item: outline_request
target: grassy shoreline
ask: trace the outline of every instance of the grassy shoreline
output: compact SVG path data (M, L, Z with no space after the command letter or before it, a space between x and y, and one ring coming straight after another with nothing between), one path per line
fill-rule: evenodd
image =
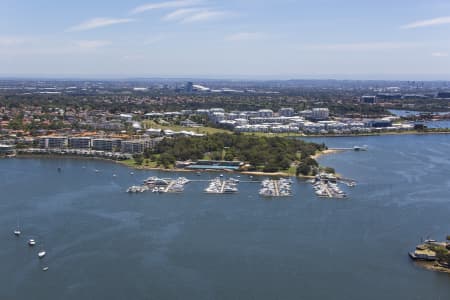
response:
M62 158L66 159L89 160L99 160L119 164L128 168L136 170L162 171L165 172L184 172L189 173L206 172L211 173L209 172L232 174L237 174L257 176L273 176L294 177L306 179L314 178L314 176L306 176L302 175L296 176L294 174L287 172L272 172L272 173L257 171L238 171L216 170L211 169L205 170L194 170L175 168L167 168L152 166L139 165L135 164L133 160L119 161L106 158L96 157L87 157L72 155L65 155L43 154L18 154L13 158L44 158L49 159Z

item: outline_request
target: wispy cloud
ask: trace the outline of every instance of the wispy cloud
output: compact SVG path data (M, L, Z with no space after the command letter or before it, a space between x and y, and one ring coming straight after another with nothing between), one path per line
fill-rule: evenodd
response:
M163 20L168 21L174 21L181 20L187 17L188 16L203 10L200 8L183 8L174 11L168 14L163 17Z
M73 42L74 46L75 46L81 50L95 50L99 48L107 46L111 44L111 41L101 40L78 40L80 41L75 41Z
M225 36L225 40L230 41L242 41L259 40L263 39L267 36L265 34L258 32L240 32L233 34L226 37Z
M420 46L419 44L415 43L391 42L370 42L366 43L353 43L331 44L324 44L306 45L300 46L300 50L313 50L336 51L367 51L390 50L412 48Z
M445 52L433 52L431 55L434 57L448 57L449 55L449 53Z
M202 2L201 0L179 0L177 1L170 1L154 3L145 4L137 7L133 9L130 13L133 14L137 14L145 12L151 10L159 9L174 8L178 8L187 7L191 6L196 5Z
M441 25L450 24L450 16L445 16L447 17L441 17L432 19L422 20L407 24L401 27L403 29L411 29L425 27L436 26Z
M206 9L189 15L182 19L182 23L204 22L206 21L217 20L227 17L232 15L233 14L227 11L216 10L212 10Z
M77 25L71 27L66 31L82 31L94 29L96 28L109 26L119 24L127 23L135 21L134 19L126 18L95 18L88 20Z

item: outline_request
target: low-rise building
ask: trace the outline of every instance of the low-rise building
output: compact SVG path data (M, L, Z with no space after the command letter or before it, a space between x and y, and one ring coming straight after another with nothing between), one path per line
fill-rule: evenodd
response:
M92 140L92 148L93 150L106 151L112 152L113 151L119 151L121 148L122 139L108 138L97 138Z
M316 120L327 120L329 117L329 109L327 108L313 108L312 112L311 119Z
M39 147L45 149L50 149L48 148L54 149L59 148L57 149L67 148L68 144L68 138L63 136L47 136L43 137L39 137Z
M281 116L288 117L292 117L295 113L294 109L292 108L281 108L279 111L279 115Z
M11 155L15 154L15 146L13 145L8 145L0 144L0 156Z
M150 149L154 147L156 144L162 140L162 138L157 138L153 139L148 139L128 140L122 141L121 146L121 152L124 153L143 153L146 149Z
M262 118L269 118L273 117L273 111L269 109L260 109L258 112L258 116Z
M92 146L92 138L90 137L72 137L68 139L69 147L69 148L78 149L90 149Z

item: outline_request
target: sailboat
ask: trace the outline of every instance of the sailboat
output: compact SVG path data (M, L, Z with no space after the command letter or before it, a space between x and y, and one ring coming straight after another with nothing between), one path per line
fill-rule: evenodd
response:
M37 243L36 242L34 239L29 239L28 241L28 245L32 247L33 246Z

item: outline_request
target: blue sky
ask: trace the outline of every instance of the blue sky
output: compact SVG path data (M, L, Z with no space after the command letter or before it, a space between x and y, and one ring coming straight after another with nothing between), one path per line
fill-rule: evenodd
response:
M276 79L299 78L403 79L450 79L450 0L398 0L394 1L336 0L239 0L220 1L198 0L141 1L87 0L68 1L32 0L0 0L0 76L47 76L124 77L145 76L152 77L271 78Z

